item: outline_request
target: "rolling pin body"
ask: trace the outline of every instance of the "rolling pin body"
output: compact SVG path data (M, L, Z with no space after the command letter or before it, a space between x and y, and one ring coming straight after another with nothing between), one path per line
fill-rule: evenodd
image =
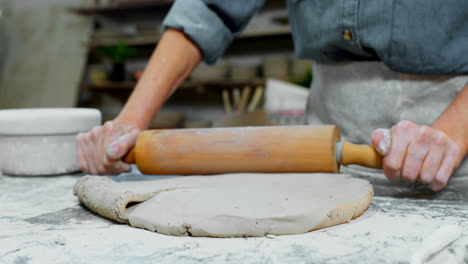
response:
M321 172L337 173L340 169L335 156L335 144L340 138L337 126L274 126L269 127L216 128L212 129L185 129L163 130L150 130L142 132L137 141L134 151L134 160L141 172L147 174L178 174L182 175L197 174L212 174L246 172L280 173Z
M340 138L339 132L336 126L330 125L328 126L285 126L196 129L148 130L141 133L134 148L124 160L128 163L136 163L141 172L147 174L167 174L188 175L250 172L265 173L293 173L322 172L335 173L339 172L339 162L345 165L355 164L373 168L382 168L382 158L371 145L356 145L346 142L337 150L336 145ZM336 150L341 152L336 155Z

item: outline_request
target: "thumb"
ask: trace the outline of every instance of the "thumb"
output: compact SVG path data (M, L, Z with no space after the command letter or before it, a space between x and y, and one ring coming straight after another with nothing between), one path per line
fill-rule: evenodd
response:
M129 152L131 148L135 145L137 138L141 131L137 129L135 129L128 133L123 135L116 139L116 140L106 147L106 153L109 159L116 160L120 159Z
M371 135L371 140L374 147L380 154L384 156L388 154L390 150L392 143L392 137L390 131L391 130L385 129L380 128L375 130L374 130Z

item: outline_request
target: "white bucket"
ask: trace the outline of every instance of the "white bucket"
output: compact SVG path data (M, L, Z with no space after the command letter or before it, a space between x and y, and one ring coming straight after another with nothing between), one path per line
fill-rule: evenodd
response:
M39 175L53 175L69 173L79 171L79 166L77 158L76 135L81 132L89 131L94 127L101 124L101 114L97 109L75 108L41 108L37 109L18 109L0 110L0 169L4 174L28 176Z

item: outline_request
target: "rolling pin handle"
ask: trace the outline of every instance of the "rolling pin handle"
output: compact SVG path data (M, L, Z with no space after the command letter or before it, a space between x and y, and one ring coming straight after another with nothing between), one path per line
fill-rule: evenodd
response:
M370 168L383 169L383 158L375 149L373 145L356 145L345 141L342 147L341 158L341 165L347 165L352 164L364 166Z
M135 150L133 147L122 159L125 163L129 164L133 164L137 163L135 161Z

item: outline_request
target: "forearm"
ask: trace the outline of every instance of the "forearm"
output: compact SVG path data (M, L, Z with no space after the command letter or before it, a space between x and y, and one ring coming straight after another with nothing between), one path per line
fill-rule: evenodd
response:
M116 121L133 125L142 130L147 128L156 114L164 103L176 89L190 74L193 70L200 62L202 58L202 54L196 45L181 32L169 28L164 34L152 56L142 76L124 107L116 119Z
M444 132L458 145L460 149L459 162L468 154L468 83L461 92L457 96L454 100L434 123L432 127Z

